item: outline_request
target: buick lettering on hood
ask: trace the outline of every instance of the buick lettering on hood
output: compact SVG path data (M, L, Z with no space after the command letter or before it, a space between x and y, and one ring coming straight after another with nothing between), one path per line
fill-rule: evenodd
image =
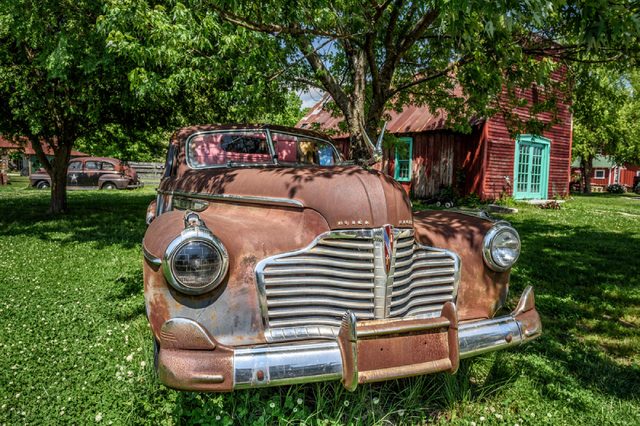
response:
M455 374L461 359L522 344L540 336L541 324L531 287L524 290L515 309L506 315L496 315L507 297L510 270L520 254L520 236L508 223L474 215L450 211L425 211L412 213L410 200L400 184L384 174L345 162L329 137L306 130L263 125L247 126L194 126L176 132L170 143L164 176L147 213L148 228L143 241L145 307L154 337L156 367L160 381L172 388L199 391L219 391L339 379L349 391L360 384L445 371Z

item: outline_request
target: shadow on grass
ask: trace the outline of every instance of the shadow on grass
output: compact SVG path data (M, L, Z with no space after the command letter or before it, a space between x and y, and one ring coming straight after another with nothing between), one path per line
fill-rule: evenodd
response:
M543 320L544 332L542 337L527 349L527 353L536 353L562 368L553 370L540 369L538 364L525 362L517 369L544 384L564 382L562 375L568 373L581 386L622 399L638 399L637 385L640 381L640 367L623 359L640 350L640 328L624 319L625 315L639 315L632 310L640 306L640 264L637 251L639 240L633 233L606 231L595 227L552 224L538 220L527 219L515 224L523 238L523 253L511 281L518 290L531 283L536 289L538 310ZM616 345L607 344L616 340Z
M69 193L70 214L58 216L48 214L49 195L35 191L28 191L15 197L3 197L0 207L0 236L25 236L36 237L45 241L54 241L64 244L83 242L92 242L98 248L116 245L125 248L131 248L140 246L145 230L145 215L147 206L155 195L148 192L126 192L78 191Z

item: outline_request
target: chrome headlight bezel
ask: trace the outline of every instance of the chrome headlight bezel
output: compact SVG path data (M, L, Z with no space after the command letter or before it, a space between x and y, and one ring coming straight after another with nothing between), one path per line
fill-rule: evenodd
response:
M486 234L483 241L483 258L488 267L493 270L499 272L503 272L513 267L513 266L517 261L521 252L521 241L518 233L508 222L497 222ZM517 242L517 253L511 263L507 265L498 261L494 255L494 244L496 237L505 232L511 233L515 238Z
M195 226L187 228L176 238L170 243L165 251L162 262L162 267L165 278L170 285L177 290L183 293L191 295L198 295L206 293L217 287L227 275L229 264L229 260L227 250L217 237L214 236L209 229L203 226ZM217 251L220 258L220 267L217 273L204 285L196 288L186 285L179 280L174 272L174 265L175 255L186 245L194 242L204 244Z

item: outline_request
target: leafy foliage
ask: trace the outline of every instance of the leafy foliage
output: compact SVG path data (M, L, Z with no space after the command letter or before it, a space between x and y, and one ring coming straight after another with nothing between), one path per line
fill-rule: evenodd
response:
M606 154L619 164L627 163L640 164L640 79L636 71L621 70L610 67L583 67L575 67L575 83L573 108L575 121L572 154L574 158L580 157L582 165L582 176L590 176L593 160L597 154ZM587 178L584 187L588 193L591 187Z
M51 211L58 212L66 211L66 171L71 150L76 145L93 152L139 160L148 151L148 157L158 157L160 150L158 141L167 131L184 124L223 121L251 121L277 112L283 121L291 121L290 97L278 79L263 78L270 71L273 55L283 55L274 41L221 21L210 12L199 13L178 2L149 2L136 0L66 1L0 0L0 132L10 136L24 136L31 140L41 162L52 177ZM55 162L49 162L40 148L41 140L54 150Z
M522 103L517 90L536 84L546 92L549 105L542 102L537 108L549 108L554 101L555 90L553 71L567 61L602 61L635 62L638 58L637 46L639 30L637 23L638 5L628 0L620 2L584 0L479 2L475 1L413 2L402 0L373 1L366 3L344 0L331 2L316 0L300 4L273 0L264 2L211 0L204 3L192 2L197 7L211 7L227 21L257 32L271 35L283 45L288 57L281 64L282 73L291 81L303 87L317 87L329 93L345 120L347 130L354 138L356 155L366 155L364 132L374 139L387 109L400 109L408 103L427 105L434 111L441 108L448 111L449 126L459 129L469 129L469 119L501 111L507 112ZM495 102L500 94L506 102L502 105Z
M626 190L624 186L619 184L611 184L606 187L607 192L614 194L622 194L626 192Z

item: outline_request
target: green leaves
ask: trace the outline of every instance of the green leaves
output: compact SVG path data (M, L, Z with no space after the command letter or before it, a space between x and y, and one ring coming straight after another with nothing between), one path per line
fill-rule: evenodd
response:
M574 113L575 126L574 131L573 156L589 158L602 153L612 156L619 162L640 163L640 99L637 72L627 73L620 73L610 67L582 67L575 68Z

